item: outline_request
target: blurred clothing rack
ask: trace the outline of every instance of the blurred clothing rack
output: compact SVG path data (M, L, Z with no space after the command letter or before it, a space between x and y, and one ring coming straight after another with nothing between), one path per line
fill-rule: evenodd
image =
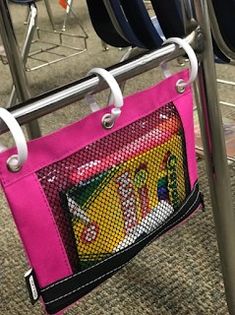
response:
M231 185L228 170L222 122L217 92L216 78L210 28L210 24L207 4L207 0L194 0L195 18L200 26L187 37L187 41L192 45L200 59L198 81L195 85L194 90L197 102L208 176L213 208L214 217L219 250L220 254L226 294L228 306L230 314L235 315L235 218L232 203ZM82 98L89 92L95 93L108 87L105 83L99 84L98 77L88 77L25 102L10 110L20 124L28 123L33 120L52 112ZM119 83L156 67L163 61L167 61L175 59L183 55L183 51L179 48L173 45L169 45L162 48L135 58L114 66L108 69ZM3 133L7 131L5 127L1 126L0 133ZM187 7L187 0L182 0L185 4L185 10Z

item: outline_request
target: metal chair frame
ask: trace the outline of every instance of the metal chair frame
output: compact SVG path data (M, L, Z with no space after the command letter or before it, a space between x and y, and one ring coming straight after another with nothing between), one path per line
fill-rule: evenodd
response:
M26 71L30 71L37 70L43 67L59 62L78 55L86 51L87 49L87 43L88 35L81 23L79 18L73 8L73 0L68 0L67 3L68 3L63 22L61 29L56 28L54 21L54 18L50 2L49 0L43 0L45 5L50 24L51 29L47 29L41 28L38 24L35 34L36 35L32 41L32 48L28 55L28 61L33 60L35 60L40 63L35 66L30 66L28 62L26 66ZM69 18L71 13L76 20L79 30L78 34L74 33L70 33L67 28ZM43 35L45 35L48 34L54 39L52 40L47 40L43 39ZM66 40L70 39L75 40L77 44L66 44ZM50 55L53 60L45 59L45 53ZM35 44L40 45L39 49L34 49ZM62 47L63 52L59 52Z

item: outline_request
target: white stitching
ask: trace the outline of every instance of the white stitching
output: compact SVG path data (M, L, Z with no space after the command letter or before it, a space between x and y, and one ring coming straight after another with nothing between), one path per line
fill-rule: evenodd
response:
M126 265L129 261L110 271L95 279L74 290L62 296L51 301L44 303L47 305L55 302L78 291L83 288L93 283L111 273L114 272L119 269ZM188 210L179 218L169 226L168 226L162 231L156 235L156 237L160 234L164 233L164 231L165 231L178 223L187 213L191 211L195 204L198 200L200 193L199 191L197 194L197 196L194 202ZM143 241L144 240L152 234L154 233L151 233L140 241L139 242ZM133 245L131 246L137 245L137 243L136 243ZM127 249L126 250L127 252Z
M103 278L111 273L112 273L120 269L128 263L127 261L126 263L125 263L114 269L93 280L88 283L87 283L80 287L62 296L51 301L45 303L46 305L56 302L56 301L61 299L74 293L77 291L78 291L83 288Z
M102 263L104 262L103 260L95 265L88 268L78 273L74 274L51 285L41 290L42 293L62 283L75 277L79 274L81 275L82 274L87 271L92 269L98 266ZM198 185L198 182L197 182L194 187L190 194L180 209L170 217L163 223L159 227L159 228L165 224L170 220L176 216L178 212L182 211L181 210L191 197L192 195L195 191ZM139 242L143 240L155 232L153 231L152 233L148 234L149 235L139 241L131 245L127 248L114 254L110 257L108 257L105 261L108 261L110 259L118 255L119 255L120 252L124 252L128 250L132 247L139 243Z
M128 262L127 262L116 268L91 281L76 289L60 297L45 303L45 305L47 305L55 302L74 293L87 286L103 278L109 274L114 272L119 269L120 269L124 266L130 262L129 260ZM176 224L193 208L195 204L198 200L200 193L199 191L195 200L191 207L189 208L187 212L183 213L185 214L179 218L173 223L169 226L164 229L157 235L156 234L156 238L160 233L162 233L167 229L170 227L170 228L174 225ZM148 235L149 238L149 236L154 233L152 233ZM145 238L140 241L142 241L147 237L145 237ZM136 246L136 243L135 244Z

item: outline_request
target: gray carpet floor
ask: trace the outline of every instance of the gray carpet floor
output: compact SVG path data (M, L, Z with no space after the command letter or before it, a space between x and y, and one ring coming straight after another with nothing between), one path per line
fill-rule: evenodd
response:
M199 212L183 225L157 240L146 248L125 268L85 297L68 311L66 315L112 315L116 314L125 315L137 314L150 315L182 315L186 314L199 315L228 315L225 299L223 283L217 246L204 162L200 159L198 166L201 189L205 196L206 207L204 212ZM32 307L29 301L23 278L24 273L28 268L21 244L4 197L0 195L0 202L0 314L7 315L39 315L44 313L39 303ZM31 95L37 95L51 89L80 78L85 75L88 70L95 66L106 67L119 61L124 52L118 49L110 47L109 51L103 53L101 44L91 26L87 13L85 1L82 0L75 4L75 9L89 35L88 44L88 49L85 53L67 60L28 74ZM88 111L86 104L81 101L40 119L40 126L45 134L84 116ZM125 90L125 95L142 89L158 81L162 76L158 68L129 81ZM10 94L12 82L8 67L0 64L0 106L5 106ZM24 30L23 22L26 8L11 6L11 10L18 39L21 44ZM227 79L234 79L234 68L220 64L217 68L218 76ZM233 101L234 93L231 87L219 86L220 97L229 101ZM58 26L63 19L63 10L58 6L57 1L52 0L53 10ZM45 28L49 26L42 3L38 1L39 11L39 24ZM107 98L108 92L98 94L96 99L104 105ZM235 167L230 164L230 168L233 190L235 191ZM11 145L12 141L7 134L0 137L5 144ZM72 22L72 32L78 32L77 26Z

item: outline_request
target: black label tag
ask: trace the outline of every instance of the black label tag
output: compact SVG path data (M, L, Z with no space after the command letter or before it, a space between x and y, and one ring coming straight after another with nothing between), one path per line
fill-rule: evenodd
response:
M25 277L26 284L29 294L31 302L34 305L38 300L40 296L40 292L36 277L33 269L30 269L30 270L26 272L24 277Z

